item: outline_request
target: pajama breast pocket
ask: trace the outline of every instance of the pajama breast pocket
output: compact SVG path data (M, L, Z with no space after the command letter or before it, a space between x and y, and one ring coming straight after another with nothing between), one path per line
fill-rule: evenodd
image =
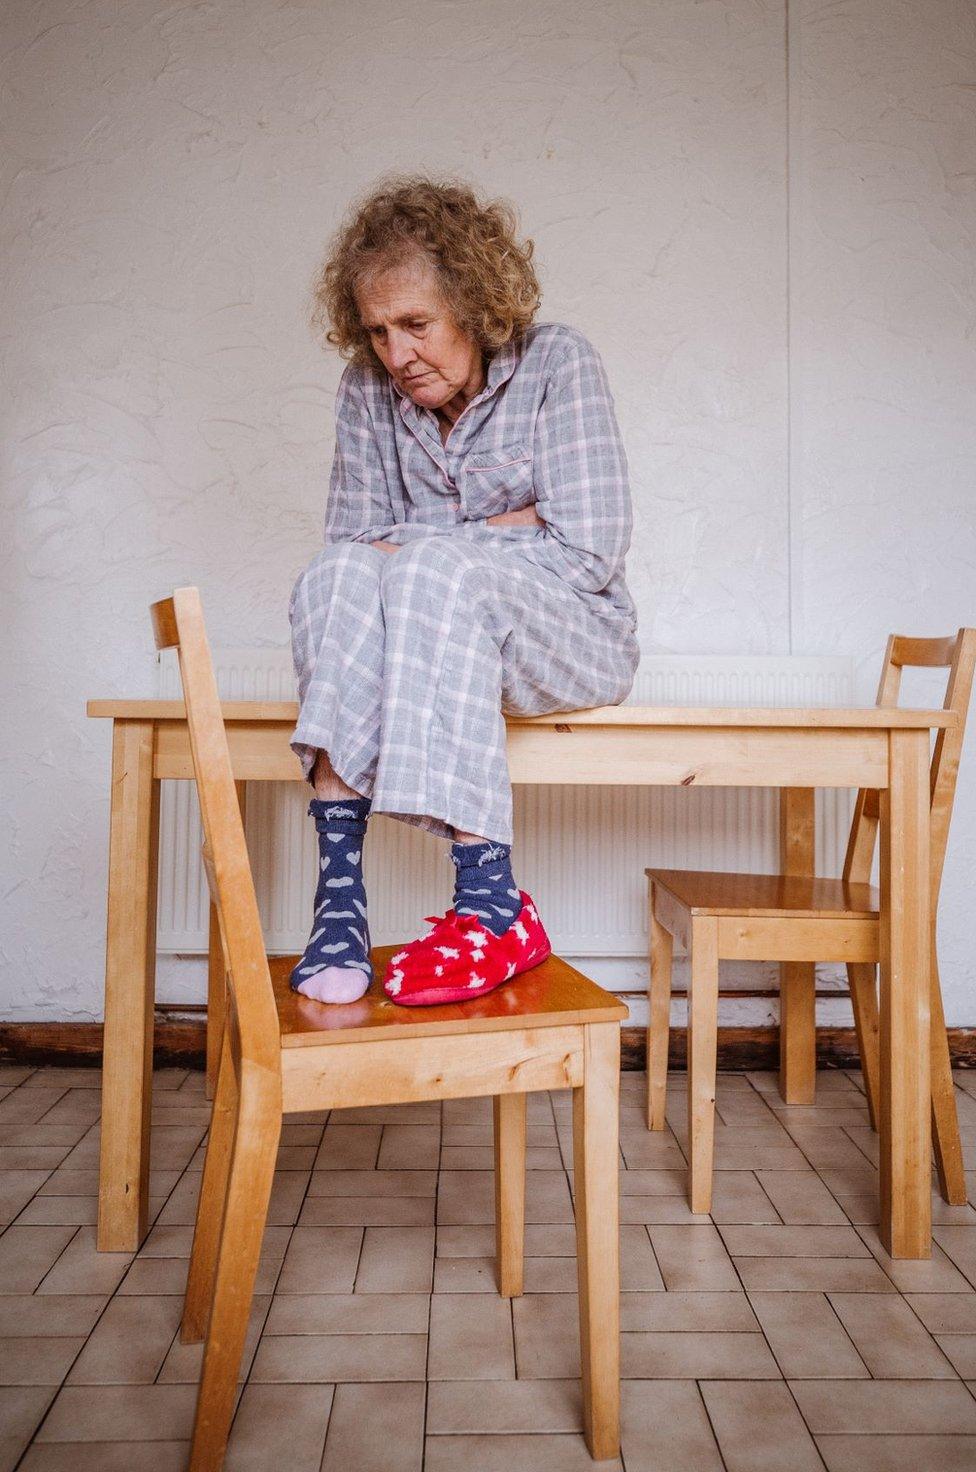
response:
M509 511L520 510L534 502L532 454L529 449L520 443L489 451L474 451L467 457L464 468L464 490L467 514L471 517L485 517Z

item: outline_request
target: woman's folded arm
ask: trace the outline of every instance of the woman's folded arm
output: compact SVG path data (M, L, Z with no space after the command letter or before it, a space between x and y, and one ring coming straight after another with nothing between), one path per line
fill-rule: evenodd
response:
M533 469L536 511L546 525L541 539L550 562L567 582L581 591L595 593L603 590L623 563L630 542L633 518L627 463L605 370L598 354L581 334L576 337L554 371L536 422Z

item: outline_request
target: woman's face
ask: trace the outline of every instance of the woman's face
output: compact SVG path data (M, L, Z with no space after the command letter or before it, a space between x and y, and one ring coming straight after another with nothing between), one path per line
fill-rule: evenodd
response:
M458 396L465 401L480 391L485 382L481 351L476 341L457 326L441 294L434 266L422 257L418 257L386 269L361 283L355 294L362 324L368 330L373 350L400 388L418 405L436 410Z

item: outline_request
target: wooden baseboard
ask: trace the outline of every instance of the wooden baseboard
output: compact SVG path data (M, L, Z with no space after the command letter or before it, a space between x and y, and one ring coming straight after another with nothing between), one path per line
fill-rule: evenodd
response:
M98 1067L102 1059L102 1024L61 1022L0 1023L0 1057L1 1061L35 1065L48 1064ZM778 1068L778 1029L773 1027L751 1028L718 1028L718 1067L734 1073ZM160 1019L155 1026L154 1061L156 1066L205 1067L205 1022L201 1019ZM817 1033L817 1067L827 1069L859 1066L854 1029L820 1028ZM948 1034L953 1067L976 1068L976 1028L950 1028ZM622 1030L622 1066L626 1071L645 1067L645 1029L625 1026ZM673 1069L684 1070L686 1059L686 1030L676 1027L671 1033L669 1064Z

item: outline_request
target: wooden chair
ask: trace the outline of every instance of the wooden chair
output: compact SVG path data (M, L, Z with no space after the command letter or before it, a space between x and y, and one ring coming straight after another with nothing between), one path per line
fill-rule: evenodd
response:
M487 1095L494 1097L497 1256L500 1293L510 1297L522 1293L527 1091L572 1088L584 1434L594 1459L614 1458L619 1449L619 1343L618 1114L620 1021L627 1011L619 1002L555 956L478 1002L418 1010L396 1007L376 984L358 1004L327 1007L294 994L288 986L289 961L267 962L243 827L198 590L184 587L151 608L157 648L177 647L204 833L204 860L217 917L229 990L216 1094L201 1186L181 1328L182 1342L205 1341L190 1459L191 1472L219 1469L224 1457L284 1113ZM379 976L394 947L372 953Z
M688 1121L690 1149L689 1199L693 1212L709 1212L711 1201L717 1038L718 963L722 959L777 960L791 964L790 982L806 984L807 1035L811 1081L815 1064L813 969L814 961L845 961L871 1121L877 1129L879 1052L876 964L879 960L879 892L869 883L880 817L879 792L859 791L841 880L819 879L809 875L763 875L646 869L650 894L650 956L647 1119L650 1130L664 1129L666 1096L673 942L675 936L689 949L691 965L687 1041ZM947 1202L964 1204L967 1196L936 953L935 920L962 743L976 660L976 629L962 628L955 637L928 639L889 637L877 699L880 706L896 706L903 667L948 668L949 674L944 706L960 714L959 726L937 734L931 767L930 786L932 936L930 978L933 1141L941 1191ZM786 1042L781 1022L781 1055Z

